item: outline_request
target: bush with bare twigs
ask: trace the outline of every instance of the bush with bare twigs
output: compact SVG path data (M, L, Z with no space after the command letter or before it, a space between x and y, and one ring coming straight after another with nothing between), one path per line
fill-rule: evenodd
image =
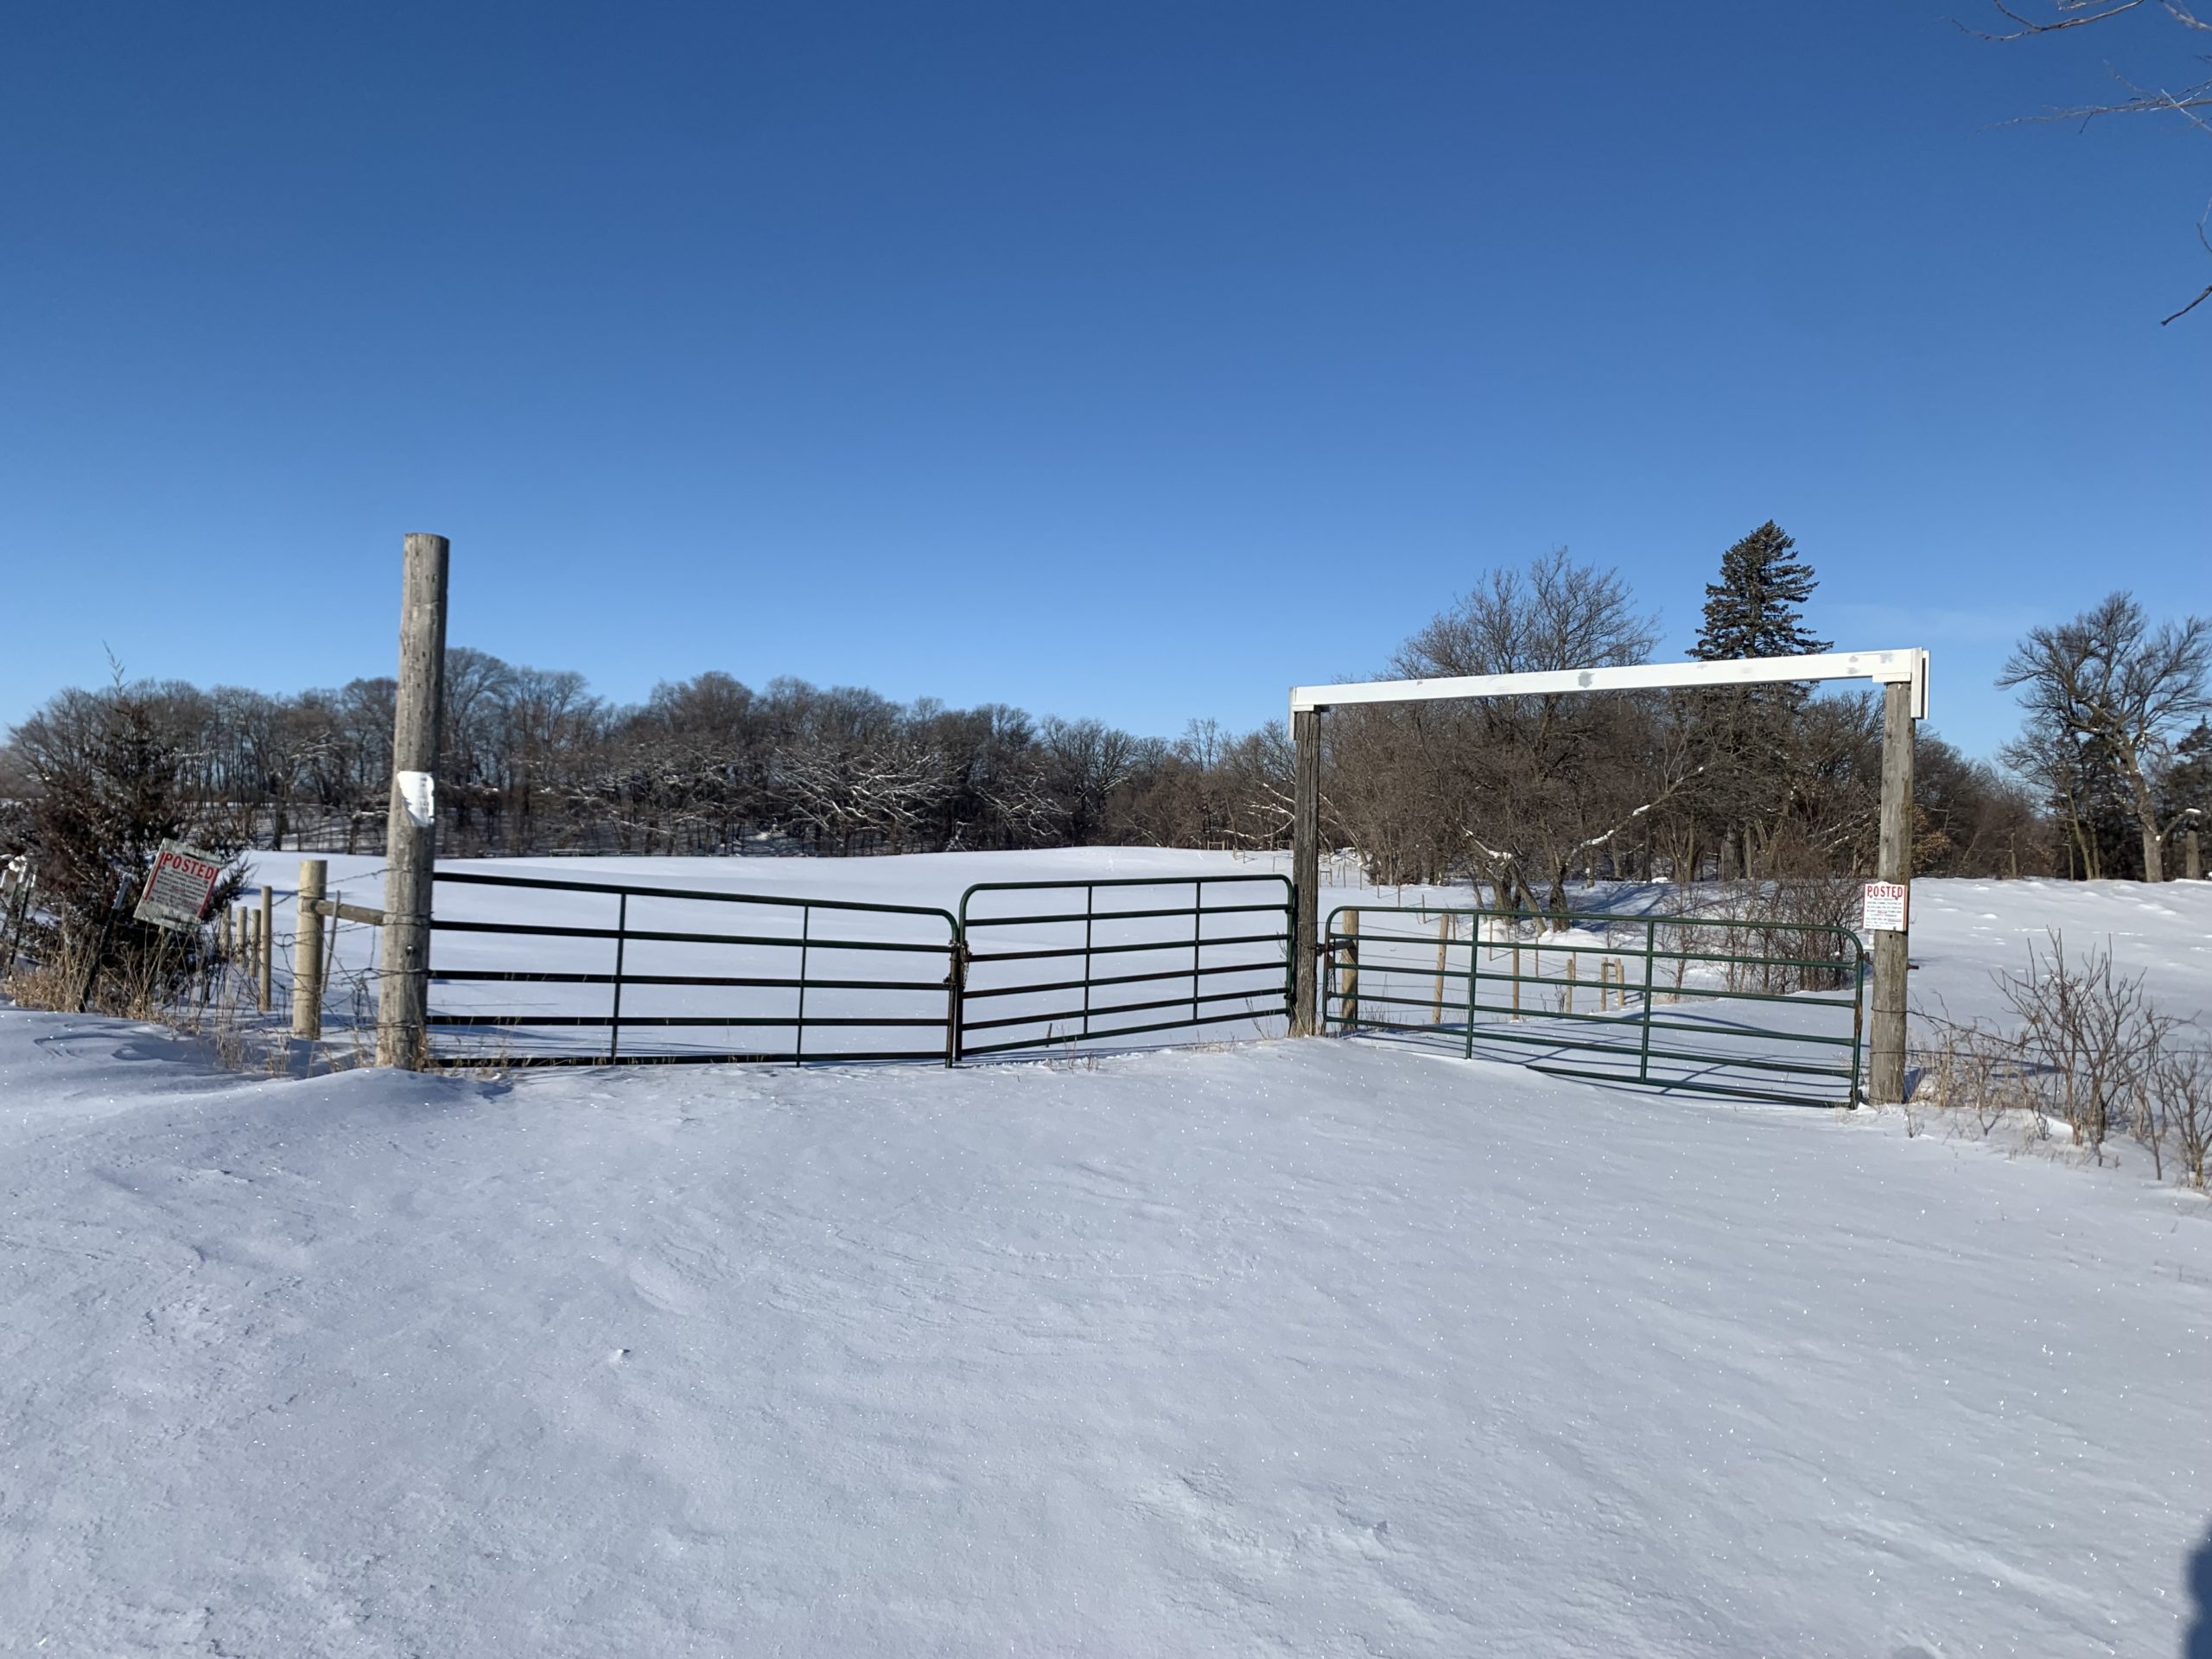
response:
M2207 1147L2212 1141L2212 1059L2185 1021L2151 1000L2145 975L2115 972L2109 949L2069 954L2062 936L2055 932L2030 950L2025 967L1994 976L2012 1021L2005 1026L1982 1020L1955 1021L1921 1008L1918 1022L1934 1039L1920 1049L1920 1074L1909 1114L1916 1134L1930 1109L1948 1113L1952 1125L1988 1136L2006 1122L2017 1123L2032 1141L2047 1141L2062 1124L2074 1147L2102 1164L2115 1134L2132 1137L2151 1157L2154 1179L2164 1180L2171 1163L2191 1185L2204 1186Z

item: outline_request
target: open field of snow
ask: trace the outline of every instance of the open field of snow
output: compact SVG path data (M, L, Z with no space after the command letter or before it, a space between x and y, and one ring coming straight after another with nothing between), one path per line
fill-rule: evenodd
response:
M1282 1041L1048 1065L230 1077L165 1033L0 1008L0 1627L10 1652L323 1656L858 1654L2189 1655L2212 1649L2212 1205L2143 1178L1906 1134L1898 1116L1666 1100L1372 1043ZM2103 938L2182 1008L2212 1001L2212 891L1925 882L1916 890L1916 993L1986 1012L1987 969L2052 925ZM696 875L937 903L977 876L916 860L721 864Z

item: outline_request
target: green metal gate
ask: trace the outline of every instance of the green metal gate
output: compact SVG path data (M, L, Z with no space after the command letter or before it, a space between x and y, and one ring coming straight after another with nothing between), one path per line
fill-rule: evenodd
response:
M1291 886L1280 874L982 883L967 889L959 906L959 929L966 948L955 1053L974 1057L1071 1047L1172 1031L1202 1036L1209 1030L1287 1020L1290 989Z
M1540 918L1498 910L1349 905L1331 912L1323 936L1322 1015L1325 1031L1370 1033L1464 1055L1517 1060L1539 1071L1683 1093L1821 1105L1848 1105L1859 1100L1866 951L1850 929L1829 925L1714 918L1585 914Z

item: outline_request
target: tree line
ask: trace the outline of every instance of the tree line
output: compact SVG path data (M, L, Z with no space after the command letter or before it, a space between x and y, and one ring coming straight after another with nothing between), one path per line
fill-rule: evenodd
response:
M438 784L440 850L447 855L853 854L1110 844L1271 849L1288 844L1293 754L1281 722L1238 734L1203 719L1168 740L993 703L963 709L781 677L756 689L718 671L660 685L641 705L609 703L574 671L537 670L462 646L448 651ZM1340 708L1324 721L1324 834L1381 881L1483 880L1510 903L1557 908L1576 879L1698 880L1866 874L1874 864L1880 766L1879 700L1783 685ZM2071 622L2031 632L2005 672L2023 696L2027 724L1999 766L1969 759L1929 732L1917 744L1914 867L1929 874L2165 875L2212 784L2212 731L2204 725L2207 626L2198 618L2155 625L2122 594ZM0 755L0 849L60 859L57 836L84 836L88 799L143 788L101 768L158 766L162 817L217 847L380 851L390 785L394 682L376 677L294 695L125 680L102 689L62 691L10 732ZM1618 573L1577 563L1561 550L1521 569L1497 569L1405 640L1386 671L1423 677L1566 669L1647 661L1659 632ZM1817 580L1788 535L1770 521L1728 548L1707 595L1694 655L1713 660L1827 650L1804 620ZM147 813L119 800L108 817Z

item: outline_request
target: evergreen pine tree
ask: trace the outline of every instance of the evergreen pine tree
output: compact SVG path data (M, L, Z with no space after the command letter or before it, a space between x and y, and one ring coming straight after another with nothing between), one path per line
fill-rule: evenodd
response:
M1750 874L1763 842L1770 847L1773 828L1789 809L1799 768L1796 735L1808 692L1802 684L1736 687L1700 698L1707 770L1705 794L1707 806L1720 821L1722 874ZM1704 618L1692 656L1710 661L1817 653L1830 646L1804 628L1802 610L1817 583L1814 572L1797 555L1793 539L1770 519L1726 550L1718 582L1707 584Z
M1721 660L1815 653L1828 650L1830 642L1815 639L1802 625L1802 607L1809 598L1818 581L1810 567L1796 556L1795 541L1770 519L1729 548L1723 556L1719 582L1707 585L1703 622L1691 655L1699 660Z

